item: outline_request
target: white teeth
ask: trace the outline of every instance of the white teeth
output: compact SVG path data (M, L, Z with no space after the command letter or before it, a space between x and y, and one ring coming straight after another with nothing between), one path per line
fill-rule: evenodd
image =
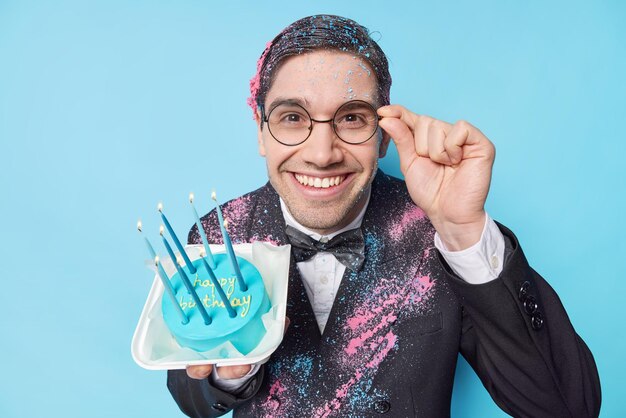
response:
M344 176L326 177L322 178L318 177L314 177L300 174L295 174L297 181L303 185L318 188L326 188L336 186L342 183L344 179Z

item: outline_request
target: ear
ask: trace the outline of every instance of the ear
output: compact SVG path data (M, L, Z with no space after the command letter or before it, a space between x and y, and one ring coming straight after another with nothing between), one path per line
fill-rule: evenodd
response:
M384 131L382 131L382 137L380 141L379 150L379 158L383 158L386 154L390 141L390 137L388 133Z
M257 125L257 135L259 154L264 157L266 156L265 146L264 144L263 135L263 131L261 125L261 114L258 108L257 109L254 115L254 118Z

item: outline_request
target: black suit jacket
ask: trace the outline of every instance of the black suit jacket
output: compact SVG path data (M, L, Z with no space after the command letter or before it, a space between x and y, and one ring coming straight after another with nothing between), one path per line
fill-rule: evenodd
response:
M183 412L192 417L218 416L233 408L235 417L365 417L385 415L396 417L449 417L453 381L458 352L470 363L498 406L511 415L522 417L597 417L600 404L600 387L596 367L590 351L574 330L558 297L546 281L530 268L514 236L508 229L501 227L507 242L507 259L500 278L482 285L471 285L454 275L433 246L434 229L422 211L413 204L403 182L379 172L373 183L371 199L362 226L366 241L366 262L357 274L346 269L325 330L321 335L295 262L291 262L287 312L291 324L279 348L258 374L234 396L211 386L208 379L201 381L188 378L184 370L168 371L168 388ZM235 242L266 241L287 244L277 192L268 184L258 190L227 203L223 209ZM213 211L202 219L211 242L221 242L216 215ZM190 243L201 243L195 225L189 236Z

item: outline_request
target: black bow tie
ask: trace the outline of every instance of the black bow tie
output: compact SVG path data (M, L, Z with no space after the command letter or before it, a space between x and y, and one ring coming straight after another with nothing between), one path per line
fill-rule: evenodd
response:
M328 252L333 254L337 259L341 263L349 269L353 271L359 271L364 261L364 239L361 229L353 229L337 235L327 242L324 243L313 239L297 229L287 225L285 232L292 246L292 251L297 263L308 260L319 252Z

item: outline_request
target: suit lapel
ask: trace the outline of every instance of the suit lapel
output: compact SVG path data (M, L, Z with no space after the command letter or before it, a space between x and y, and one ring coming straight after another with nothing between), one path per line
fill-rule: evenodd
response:
M389 232L381 220L389 216L388 196L389 182L388 177L379 171L372 185L372 192L369 204L363 219L362 227L365 239L365 262L360 272L345 271L328 320L323 337L324 343L340 342L346 333L345 329L348 320L356 314L355 310L367 304L365 301L371 293L378 289L378 282L382 280L401 280L405 277L412 277L419 268L419 264L407 262L402 245L393 245L388 238ZM377 333L384 331L392 323L384 323Z

